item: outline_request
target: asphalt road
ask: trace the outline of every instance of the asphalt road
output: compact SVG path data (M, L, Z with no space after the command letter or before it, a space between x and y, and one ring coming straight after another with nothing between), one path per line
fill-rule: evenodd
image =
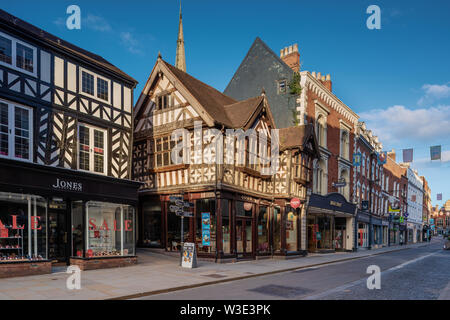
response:
M242 300L309 299L320 300L349 299L366 300L375 299L380 300L387 299L391 300L402 299L450 299L450 251L442 249L443 243L437 242L431 244L417 247L344 262L270 275L184 290L168 293L144 297L140 299L153 300L176 300L180 299L195 300ZM367 279L371 274L367 274L367 267L377 265L381 269L380 289L368 290L367 285Z

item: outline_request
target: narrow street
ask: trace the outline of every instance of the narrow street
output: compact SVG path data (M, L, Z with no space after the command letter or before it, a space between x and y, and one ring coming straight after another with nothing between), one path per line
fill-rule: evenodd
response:
M255 300L290 299L355 299L359 300L374 299L425 299L429 300L442 299L448 299L450 284L450 274L447 269L450 264L450 251L443 250L441 240L422 246L334 264L304 269L220 284L145 297L140 299L176 299L213 300L217 299L234 300L248 299ZM371 290L367 289L366 283L369 276L366 272L369 265L378 265L381 270L381 290Z

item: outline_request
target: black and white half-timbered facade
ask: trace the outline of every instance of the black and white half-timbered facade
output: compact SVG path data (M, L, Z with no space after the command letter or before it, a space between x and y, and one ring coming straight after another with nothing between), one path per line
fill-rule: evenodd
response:
M112 265L135 259L135 209L139 184L131 180L131 162L133 115L133 90L138 82L99 56L77 47L5 12L0 10L0 231L0 263L55 262L72 262L86 268L93 266L89 261L101 259L109 260L96 265Z
M301 230L305 228L306 212L300 208L293 209L290 205L290 200L297 197L300 203L306 201L306 187L311 183L311 162L319 156L314 130L307 125L275 131L275 124L264 92L259 96L242 101L236 101L166 62L159 56L135 108L133 155L133 178L144 184L139 191L139 234L138 245L164 248L168 251L179 251L182 242L195 242L200 256L217 260L296 255L303 254L306 249L306 242ZM176 211L179 204L188 206L180 211L191 212L192 216L184 218L183 240L181 236L181 220ZM258 139L265 137L266 144L254 141L248 132L259 132ZM278 148L274 148L277 134L279 138ZM244 135L228 135L239 132ZM172 155L180 155L179 161ZM274 166L275 157L278 164Z

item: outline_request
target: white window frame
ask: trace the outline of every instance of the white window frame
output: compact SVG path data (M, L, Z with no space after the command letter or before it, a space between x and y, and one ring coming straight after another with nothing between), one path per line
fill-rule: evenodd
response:
M6 100L0 99L0 102L4 103L8 105L8 132L9 130L8 139L8 155L0 155L1 158L5 158L15 160L27 162L33 162L34 155L33 152L33 134L34 130L33 125L33 108L8 101ZM15 136L15 107L29 111L29 159L19 158L15 157L15 144L14 140Z
M101 175L107 175L108 161L108 134L106 129L88 124L80 122L78 123L77 138L77 170ZM104 134L104 169L103 173L94 171L94 154L93 150L94 146L94 133L93 135L94 130L102 131ZM90 133L89 136L89 149L90 147L89 154L89 170L80 169L80 159L79 155L80 149L80 127L84 127L89 128Z
M111 84L111 80L102 76L101 76L96 73L86 69L82 67L79 67L79 87L78 85L79 90L78 93L94 99L101 102L111 104L111 97L112 91ZM83 72L85 72L93 76L94 78L94 95L87 93L82 90L82 86L83 82L82 77ZM98 91L97 93L98 88L97 81L98 78L103 80L107 82L108 84L108 100L100 99L102 98L97 97Z
M32 76L37 77L37 48L27 43L17 39L9 35L2 32L0 32L0 36L1 36L10 40L11 40L11 50L12 60L11 64L5 63L7 62L0 61L0 65L2 65L11 68L15 70ZM28 71L19 67L17 67L16 63L17 63L16 59L17 55L17 45L18 43L33 50L33 72Z

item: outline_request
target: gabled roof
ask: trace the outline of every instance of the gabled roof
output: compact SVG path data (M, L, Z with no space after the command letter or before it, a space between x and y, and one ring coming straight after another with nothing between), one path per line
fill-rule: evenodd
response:
M289 149L298 148L302 151L304 150L310 140L312 142L313 152L320 154L319 148L315 134L314 128L312 124L308 124L306 125L294 126L286 128L279 129L280 150L284 150Z
M264 96L253 97L239 102L186 73L160 58L158 59L136 105L135 114L138 116L142 106L147 103L152 84L158 76L159 72L165 72L177 90L183 89L187 95L186 99L192 98L190 102L194 108L199 108L205 111L208 116L206 120L211 119L209 126L214 123L221 124L229 128L242 128L248 125L257 113L266 105ZM268 109L269 119L273 123L273 119ZM202 116L203 112L197 112Z
M80 58L88 60L102 68L105 68L125 78L136 85L138 82L133 78L100 56L83 49L59 38L31 24L12 15L5 11L0 9L0 24L4 24L9 26L16 30L24 32L30 35L37 40L43 41L50 45L61 49L77 56Z

